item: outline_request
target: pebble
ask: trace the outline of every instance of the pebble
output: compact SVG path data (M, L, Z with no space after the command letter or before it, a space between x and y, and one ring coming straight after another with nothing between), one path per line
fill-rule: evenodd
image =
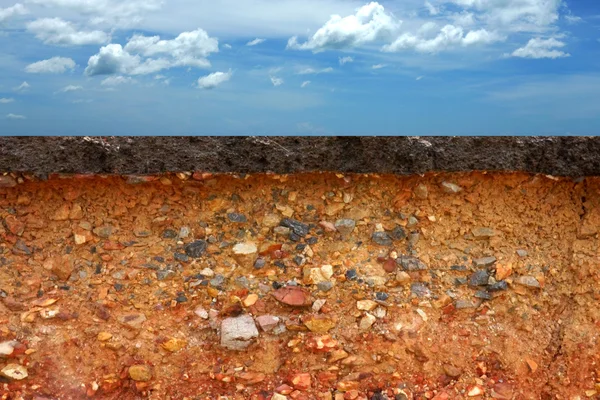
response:
M485 300L490 300L492 299L492 295L489 293L485 291L476 291L476 294L475 292L474 297Z
M302 390L306 390L310 389L311 385L311 375L308 373L300 373L291 377L290 382L294 387L295 389Z
M292 286L287 286L278 289L272 293L273 297L280 302L291 306L300 307L311 305L310 295L308 291L300 287Z
M428 197L428 190L427 186L423 184L420 184L416 186L413 191L415 195L418 199L427 199Z
M372 240L377 244L383 246L391 246L393 243L391 237L385 232L374 232L372 235Z
M423 283L419 282L416 282L411 284L411 292L415 295L420 298L428 298L432 296L432 293L430 289Z
M415 257L407 256L401 256L396 259L396 262L403 267L404 270L409 271L419 271L426 270L427 267L422 261Z
M469 300L462 299L458 299L455 303L455 308L457 309L461 309L474 308L477 306L476 305L473 301Z
M489 257L484 257L472 260L475 267L480 267L478 268L484 267L488 267L492 265L497 261L496 257L492 256L487 256Z
M186 254L190 257L193 258L200 258L202 255L206 250L207 246L207 242L203 240L199 240L193 242L186 245L184 249Z
M347 236L351 234L355 228L356 224L356 222L352 219L340 219L335 222L335 227L342 235L343 236Z
M472 228L472 233L475 238L478 239L488 239L491 237L495 236L495 232L494 229L486 227L478 227L473 229Z
M410 276L407 272L403 271L398 271L395 278L398 283L405 284L410 282L411 281L411 277Z
M445 181L441 183L442 190L447 193L455 194L461 191L462 189L461 187L453 183L447 182Z
M444 371L446 375L453 378L457 378L461 376L463 371L459 368L450 364L444 364L443 367Z
M346 271L345 276L347 280L356 280L358 275L355 269L350 269Z
M14 380L22 380L28 377L28 372L27 368L21 365L17 364L8 364L0 370L0 374L5 377Z
M9 175L2 175L4 176L0 176L0 187L15 187L17 184L16 180L11 176Z
M147 319L145 315L140 313L134 313L130 314L123 315L118 317L118 321L122 324L132 329L141 329L142 325Z
M378 301L386 301L389 297L389 295L387 293L383 292L376 292L376 294L375 296Z
M369 330L376 321L376 317L373 315L365 312L365 316L360 320L359 327L362 330Z
M261 258L259 258L255 261L254 266L254 268L257 269L262 269L266 264L266 263L265 259Z
M280 320L280 318L275 316L269 315L263 315L256 318L256 321L264 332L269 331L273 329L279 324Z
M324 299L318 299L313 302L312 309L315 312L319 312L326 302L326 300Z
M135 381L144 382L150 381L152 378L152 372L150 368L146 365L133 365L129 367L128 372L131 379Z
M487 290L491 292L502 291L506 290L508 289L508 285L506 281L499 281L495 283L494 283L489 286L488 286Z
M390 237L394 240L402 240L406 238L407 237L406 233L402 227L397 225L392 231L391 230Z
M111 333L107 332L100 332L99 334L98 332L97 339L99 341L107 341L111 339L113 335Z
M520 249L516 250L516 252L519 257L526 257L528 254L529 253L525 250L523 249Z
M535 277L531 276L520 276L514 280L515 283L524 286L534 288L541 288L541 286L539 282Z
M325 292L326 292L330 291L333 287L333 283L329 281L324 281L317 283L317 288L322 291Z
M247 221L247 219L245 215L240 213L228 213L227 216L230 221L236 223L246 223Z
M187 341L182 339L176 338L171 338L165 342L161 344L161 347L168 351L173 353L178 351L182 349L186 346L187 346Z
M178 233L175 230L171 229L167 229L162 233L162 237L166 239L175 239L178 237Z
M371 311L375 309L378 305L378 303L374 301L370 300L358 300L356 304L358 310L367 311Z
M469 286L474 287L480 286L484 286L488 285L490 276L489 272L485 270L481 270L474 272L470 277L469 282Z
M197 316L203 319L208 319L209 315L207 310L202 307L197 307L194 312Z
M257 338L259 334L254 321L252 317L248 315L241 315L241 316L224 319L221 324L221 346L222 346L231 350L243 350L251 344L253 339Z
M309 231L309 227L308 225L296 220L289 218L284 218L280 223L280 225L289 228L297 235L301 237L305 237L308 233Z
M105 226L100 226L93 229L93 233L98 236L102 238L109 238L112 234L114 230L114 227L110 225L103 225Z
M17 347L18 343L19 342L15 341L6 341L0 343L0 356L10 356L13 352L16 345Z
M330 330L336 325L334 321L330 318L324 315L312 315L307 317L303 318L303 323L311 332L316 333L326 333Z
M250 307L253 305L257 302L259 298L257 294L249 294L242 302L245 307Z
M178 235L180 239L184 239L188 237L189 236L191 232L189 227L185 226L184 226L180 228L179 235Z

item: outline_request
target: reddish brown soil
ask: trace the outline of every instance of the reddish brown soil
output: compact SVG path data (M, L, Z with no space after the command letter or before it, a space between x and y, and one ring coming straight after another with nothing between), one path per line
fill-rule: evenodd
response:
M523 174L470 173L399 177L395 176L322 174L229 176L183 175L158 178L53 176L46 182L22 176L15 187L0 187L0 341L15 349L0 359L0 371L8 365L26 367L28 377L21 380L0 376L0 394L9 399L285 399L600 399L600 281L598 229L600 225L600 179L573 180ZM240 315L280 317L280 326L268 332L258 327L259 335L244 351L229 350L220 346L221 320ZM276 226L289 217L309 225L308 235L295 236ZM206 252L185 261L185 246L196 240L207 240ZM403 255L419 258L425 270L405 270L394 259ZM345 235L327 228L342 218L354 219L357 227ZM467 283L475 272L484 270L491 275L488 286L472 287ZM246 257L233 254L237 243L255 243L259 251ZM382 245L372 239L374 231L387 231L389 241ZM497 259L487 267L476 267L474 260L492 256ZM460 192L450 194L441 182L458 184ZM505 290L489 291L496 279L506 282ZM134 371L150 374L148 381L133 381ZM302 289L274 289L294 280ZM322 265L332 265L333 276L318 273ZM246 222L232 222L230 213L244 214ZM182 227L190 228L187 238L177 237ZM258 257L265 260L264 268L253 267ZM317 313L313 302L327 300Z

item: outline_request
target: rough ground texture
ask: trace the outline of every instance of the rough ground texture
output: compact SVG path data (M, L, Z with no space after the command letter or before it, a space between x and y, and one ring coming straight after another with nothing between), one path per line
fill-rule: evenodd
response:
M473 173L408 176L335 174L245 175L176 174L157 177L119 177L51 176L46 180L18 174L4 176L0 186L0 397L13 399L322 399L437 399L598 399L600 391L600 273L598 267L598 229L600 225L600 179L592 177L581 179L557 178L521 173Z
M233 172L243 173L269 172L284 173L314 171L369 172L380 173L417 174L433 171L460 171L483 170L522 171L560 176L581 176L600 175L600 138L594 137L322 137L106 137L102 138L64 137L0 137L0 171L18 171L45 174L54 172L83 173L145 174L182 171Z

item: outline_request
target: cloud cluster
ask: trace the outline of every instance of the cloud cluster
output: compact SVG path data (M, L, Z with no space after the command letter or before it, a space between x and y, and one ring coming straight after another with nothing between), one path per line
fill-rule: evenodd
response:
M228 72L216 72L202 77L198 79L197 84L198 88L203 89L213 89L217 87L223 83L229 81L231 78L233 73L230 69Z
M333 68L329 67L321 69L316 69L308 67L309 68L304 68L299 71L298 74L301 75L317 74L328 73L333 72Z
M62 57L54 57L49 59L36 62L29 65L24 69L28 73L34 73L38 74L42 73L59 74L66 72L67 70L71 70L75 68L76 65L73 59Z
M10 7L4 8L0 8L0 23L2 23L7 20L15 16L19 15L23 15L28 13L27 9L21 4L20 3L16 3L16 4Z
M6 104L14 102L14 99L12 98L0 98L0 104Z
M253 40L246 43L246 46L255 46L259 44L264 43L266 40L267 39L257 38Z
M31 22L27 24L27 30L32 33L40 40L47 44L62 46L73 46L99 44L103 44L110 41L110 36L104 32L99 30L89 31L83 31L79 30L71 23L58 18L43 18Z
M173 40L161 40L159 36L134 35L123 48L120 44L110 44L101 48L98 54L90 57L85 72L87 76L116 74L129 75L142 75L156 73L163 70L175 67L185 66L197 68L206 68L210 66L210 62L205 58L212 53L218 52L218 40L209 36L204 30L198 29L190 32L183 32Z
M537 38L533 38L524 46L514 51L511 55L514 57L538 59L544 58L548 58L552 59L568 57L571 55L569 54L557 49L565 46L565 43L553 38L545 39Z

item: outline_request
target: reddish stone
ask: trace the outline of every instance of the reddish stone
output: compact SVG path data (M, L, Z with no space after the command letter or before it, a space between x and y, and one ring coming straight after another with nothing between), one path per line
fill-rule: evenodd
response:
M301 373L294 375L290 378L290 382L293 386L295 388L299 390L306 390L310 389L311 385L311 377L309 373Z
M122 250L125 246L117 242L108 241L104 243L103 248L105 250Z
M5 218L4 223L6 227L9 231L15 235L20 236L21 236L25 228L25 225L14 216L10 215Z
M308 291L300 287L291 286L287 286L279 289L273 292L273 296L280 302L291 306L300 307L311 305L310 295Z
M395 260L391 258L389 258L384 262L383 267L386 272L390 273L395 271L397 267L397 264Z

